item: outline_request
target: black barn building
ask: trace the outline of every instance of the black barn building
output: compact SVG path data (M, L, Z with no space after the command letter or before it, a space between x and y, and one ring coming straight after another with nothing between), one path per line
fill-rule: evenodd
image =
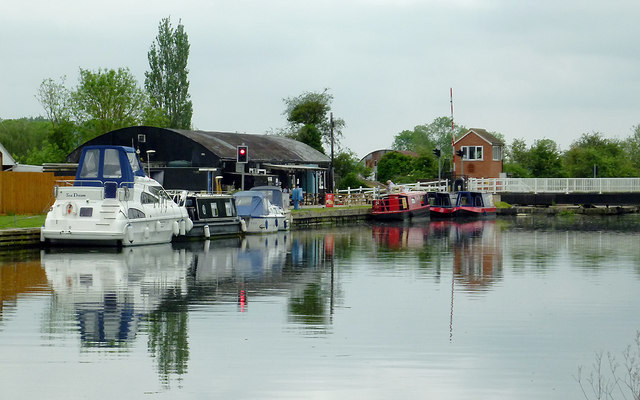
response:
M258 185L272 184L288 189L299 185L307 194L319 194L332 185L327 181L330 158L307 145L292 139L274 135L245 134L183 130L138 126L124 128L109 132L88 141L68 155L67 162L74 163L78 162L82 147L90 145L116 145L129 146L136 149L143 164L153 178L157 180L167 189L182 189L200 191L213 191L215 177L222 177L222 184L225 189L241 189L243 178L245 189ZM248 146L248 160L246 164L237 162L237 148L242 145Z

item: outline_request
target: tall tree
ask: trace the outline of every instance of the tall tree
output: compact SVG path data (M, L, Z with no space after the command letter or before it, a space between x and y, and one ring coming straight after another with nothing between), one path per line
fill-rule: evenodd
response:
M71 92L66 87L64 83L66 77L62 76L59 83L50 78L44 80L39 87L36 97L45 110L47 116L51 124L48 136L48 142L54 149L58 149L60 154L64 154L70 151L79 144L76 126L72 119L73 109L73 104ZM40 148L33 151L38 152Z
M188 71L187 66L190 46L188 40L188 36L180 22L175 29L171 26L170 18L163 18L159 24L157 36L148 53L150 71L145 72L145 87L150 97L152 107L161 109L169 119L169 128L184 129L190 129L193 109L189 93Z
M398 150L406 150L424 154L429 153L438 146L441 150L443 158L450 158L452 154L451 121L451 117L438 117L428 124L416 125L413 130L404 130L395 136L392 148ZM456 126L453 132L457 139L468 130L463 126Z
M333 98L328 89L324 89L322 93L314 92L306 92L296 97L282 99L285 103L286 107L283 113L290 124L288 128L279 133L283 135L306 143L324 153L321 144L330 145L331 137L331 121L330 117L331 105ZM342 135L342 130L346 124L341 118L333 118L334 145L339 146L339 140ZM318 133L321 141L319 147L317 143Z
M88 140L94 137L112 130L128 126L135 125L140 121L145 108L146 100L143 90L139 87L135 78L127 68L120 68L116 70L100 70L96 72L80 69L80 80L76 91L72 94L74 101L78 121L82 123L85 132L84 139Z
M565 155L564 166L570 177L593 177L595 168L597 177L624 177L637 176L638 172L633 166L632 162L625 153L621 142L614 140L603 138L601 133L596 132L589 134L583 134L579 140L575 141Z

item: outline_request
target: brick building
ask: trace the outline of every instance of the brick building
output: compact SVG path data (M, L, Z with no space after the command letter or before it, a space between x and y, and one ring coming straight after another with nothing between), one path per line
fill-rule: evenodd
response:
M460 156L455 156L454 163L455 175L476 178L498 178L503 170L503 154L504 142L486 131L485 129L473 128L454 142L454 154L461 150L463 151L462 161Z

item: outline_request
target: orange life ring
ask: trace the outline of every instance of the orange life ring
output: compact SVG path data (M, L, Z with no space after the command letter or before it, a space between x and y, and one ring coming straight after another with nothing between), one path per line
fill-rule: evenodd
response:
M71 215L73 211L73 205L70 203L68 203L66 207L66 213L69 215Z

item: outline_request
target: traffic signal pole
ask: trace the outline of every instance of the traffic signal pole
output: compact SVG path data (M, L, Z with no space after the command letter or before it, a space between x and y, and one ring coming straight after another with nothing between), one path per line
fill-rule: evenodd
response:
M244 190L245 174L246 165L248 162L248 146L244 144L237 146L236 159L236 163L242 166L241 171L241 190Z

